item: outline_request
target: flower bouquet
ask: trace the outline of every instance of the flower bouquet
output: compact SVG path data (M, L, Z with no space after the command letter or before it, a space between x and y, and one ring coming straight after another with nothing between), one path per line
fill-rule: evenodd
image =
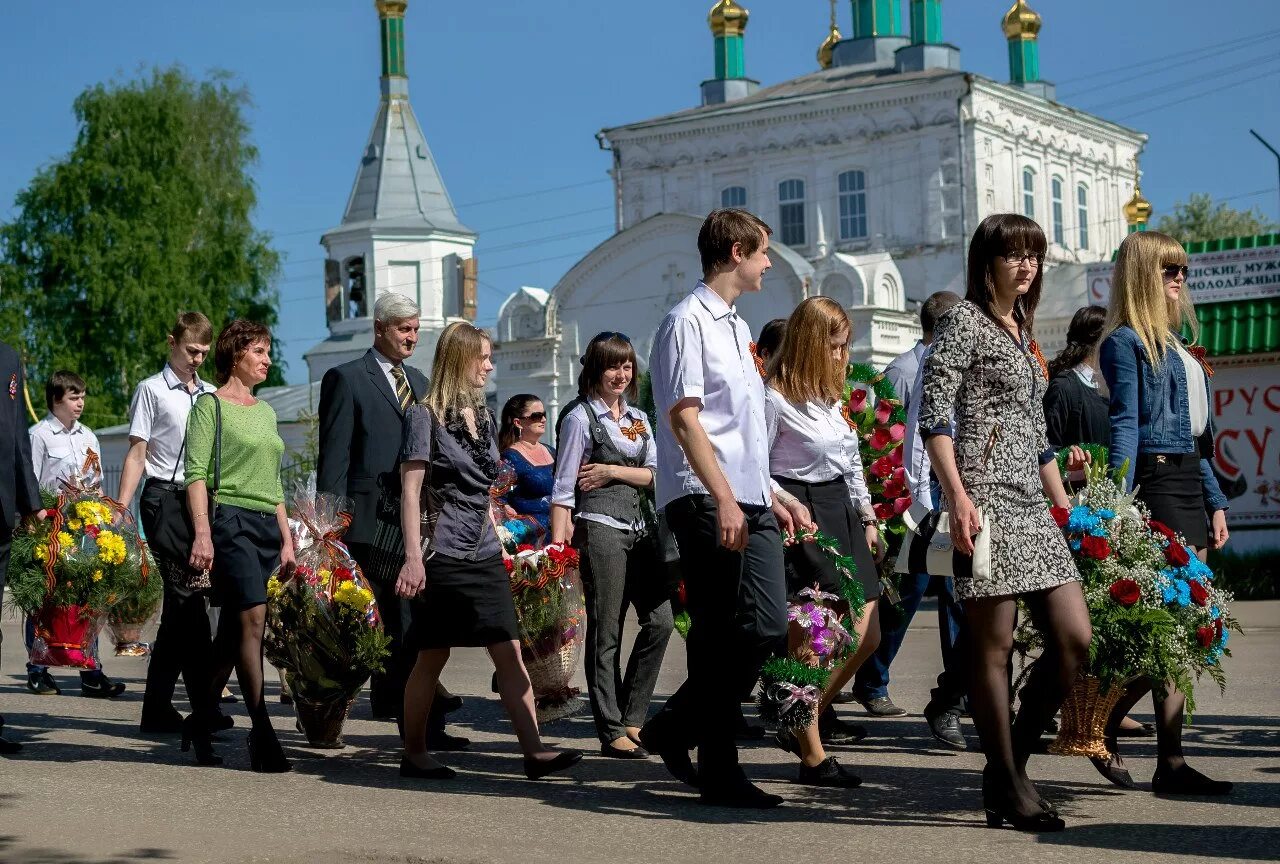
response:
M1228 629L1240 629L1227 610L1230 596L1213 588L1211 571L1166 527L1150 519L1144 505L1127 492L1096 455L1087 472L1087 484L1070 508L1050 508L1054 520L1063 530L1080 573L1092 624L1092 640L1084 676L1062 705L1063 725L1051 752L1067 755L1106 756L1103 734L1108 717L1130 681L1146 677L1162 690L1168 681L1186 696L1188 715L1194 711L1194 680L1206 673L1224 688L1226 678L1217 660L1226 653ZM1042 645L1042 639L1025 616L1016 641L1023 658Z
M97 454L90 451L81 471L62 483L61 494L43 490L46 519L14 534L9 585L13 603L34 621L35 637L29 653L31 663L44 666L92 669L98 666L92 647L113 608L124 601L133 601L160 586L152 561L130 511L101 492L101 472Z
M824 592L817 587L803 589L798 593L803 602L790 604L787 612L793 635L789 656L769 659L762 668L759 702L761 718L766 724L796 730L805 728L815 720L817 707L832 671L856 647L857 639L852 624L861 614L865 601L860 583L854 577L855 565L852 558L841 554L834 539L817 531L801 534L791 539L795 542L813 542L832 563L840 577L840 594Z
M142 630L155 614L160 605L163 594L162 580L154 573L149 573L147 578L141 582L136 591L127 595L111 609L108 615L108 628L115 645L115 656L148 656L151 649L148 643L141 641Z
M297 563L291 574L277 571L268 579L267 627L263 646L270 663L284 670L300 725L312 747L341 748L341 729L351 705L371 673L382 671L385 658L389 656L390 637L385 633L368 583L340 538L349 525L349 500L328 494L316 494L313 479L290 502L291 517L300 526L295 539Z
M540 546L546 542L546 533L537 520L530 516L524 515L508 517L504 502L506 497L516 485L517 477L514 467L503 459L499 464L498 476L490 490L491 506L500 542L508 552L521 545Z
M539 550L527 545L518 547L514 556L505 559L520 629L522 657L532 683L539 722L545 722L572 714L576 710L578 689L570 686L585 633L585 601L578 569L578 552L564 544L555 544Z

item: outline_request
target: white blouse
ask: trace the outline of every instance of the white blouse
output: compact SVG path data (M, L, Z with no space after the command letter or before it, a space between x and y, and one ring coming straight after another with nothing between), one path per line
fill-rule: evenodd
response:
M1199 363L1177 339L1173 340L1174 347L1184 367L1187 384L1187 393L1192 437L1197 437L1203 433L1208 423L1208 398L1204 370Z
M828 406L812 401L802 404L791 403L773 387L766 387L765 415L770 451L770 473L774 476L814 483L843 478L859 514L866 518L875 518L869 491L865 482L857 433L849 427L837 404Z

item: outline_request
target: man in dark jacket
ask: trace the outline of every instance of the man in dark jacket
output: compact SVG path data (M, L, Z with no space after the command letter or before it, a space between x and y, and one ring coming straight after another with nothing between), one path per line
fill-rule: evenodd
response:
M3 592L9 559L13 532L20 519L42 514L43 508L37 481L33 469L28 431L22 414L24 377L20 359L16 351L4 343L0 343L0 386L6 387L7 392L0 395L0 462L0 596ZM0 755L19 752L21 745L7 740L0 734ZM0 733L5 722L0 716Z
M405 644L412 616L410 602L395 595L395 574L380 574L371 566L380 498L385 488L398 500L400 447L404 412L410 404L426 395L427 380L420 371L405 364L416 348L420 323L418 305L406 296L389 292L379 297L374 310L374 345L363 357L329 370L323 377L319 413L318 491L349 497L353 502L353 521L344 538L370 583L387 633L393 641L385 672L372 676L370 691L371 710L376 719L401 719L405 683L414 661ZM445 734L443 714L461 706L461 699L440 691L434 701L429 746L434 750L457 749L467 746L467 740Z

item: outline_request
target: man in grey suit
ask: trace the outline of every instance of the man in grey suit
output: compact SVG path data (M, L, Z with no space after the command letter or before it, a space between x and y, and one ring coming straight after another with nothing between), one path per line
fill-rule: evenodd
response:
M7 572L13 532L20 519L43 513L43 507L37 480L34 474L28 432L22 413L22 395L24 391L24 376L19 355L8 345L0 342L0 385L6 389L0 395L0 501L0 595L2 595ZM0 754L7 755L21 751L21 745L0 736ZM0 733L5 722L0 716Z
M374 309L374 345L363 357L329 370L323 377L319 410L318 491L349 497L353 502L353 522L344 537L355 559L369 578L385 628L393 643L385 672L372 676L370 692L371 709L376 719L401 719L404 685L413 664L404 647L412 615L410 602L395 595L394 578L382 580L370 568L380 498L385 488L398 499L401 434L405 409L427 393L427 380L420 371L405 364L416 348L420 324L418 304L404 295L388 292L379 297ZM443 713L460 707L461 700L446 693L438 693L434 703L442 709L432 720L429 745L434 750L459 749L469 742L444 733Z

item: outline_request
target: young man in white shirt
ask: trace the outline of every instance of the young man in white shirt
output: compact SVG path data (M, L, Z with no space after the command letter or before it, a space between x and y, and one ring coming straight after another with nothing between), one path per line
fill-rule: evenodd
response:
M650 364L658 420L657 504L678 539L692 625L688 642L688 679L641 732L642 744L657 753L675 777L699 788L704 804L754 808L776 807L783 799L754 787L739 767L734 737L739 720L739 668L759 666L783 646L787 627L781 532L811 526L808 512L792 497L785 505L771 483L763 385L750 352L750 332L733 307L739 296L760 291L769 264L769 226L747 211L728 209L711 212L697 236L705 278L666 315L656 334ZM698 769L694 771L688 750L698 747Z
M74 372L58 371L53 374L46 384L46 402L49 413L29 430L33 469L42 488L61 491L63 482L79 475L89 451L100 455L101 449L95 434L78 421L84 409L87 388L83 379ZM97 660L97 668L80 672L82 695L97 698L114 698L124 692L125 684L111 681L102 671L101 662ZM38 695L58 695L61 691L46 666L27 663L27 688ZM28 617L25 624L25 640L29 651L34 641L34 620ZM93 656L97 659L97 645L95 641Z
M197 397L216 388L199 378L198 371L208 355L213 338L213 328L208 318L199 312L180 313L167 339L169 355L163 370L139 383L130 402L129 450L123 466L119 500L128 506L142 483L139 511L144 532L155 537L157 513L166 490L182 489L184 480L183 460L187 418ZM182 716L172 704L177 677L182 675L190 698L193 691L209 689L212 672L212 644L206 592L192 586L200 584L186 561L171 561L153 549L165 588L160 623L149 662L140 727L147 734L175 734L181 730ZM202 691L193 702L193 710L204 696Z

